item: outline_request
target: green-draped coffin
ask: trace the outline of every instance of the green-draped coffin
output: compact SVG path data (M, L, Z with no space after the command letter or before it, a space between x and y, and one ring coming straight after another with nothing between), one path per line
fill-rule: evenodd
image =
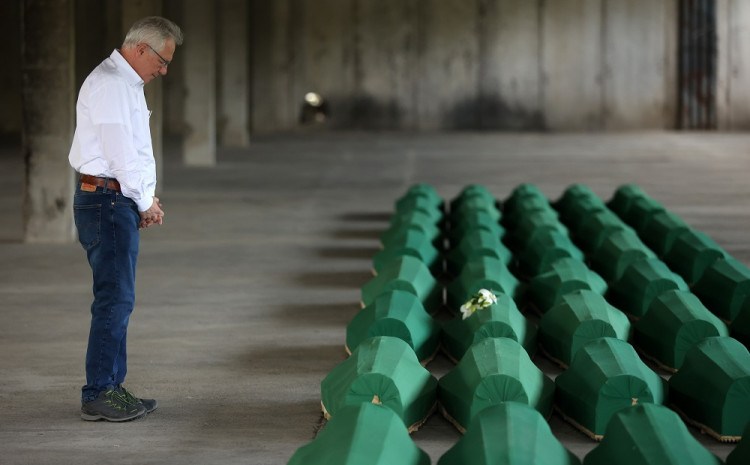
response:
M648 311L634 326L634 343L638 348L665 368L675 371L681 367L686 353L695 345L709 337L728 335L728 329L722 321L706 309L698 298L688 291L674 290L665 292L654 299Z
M397 208L390 222L400 221L396 216L407 215L418 212L428 217L431 223L438 226L442 226L445 219L445 215L443 211L437 207L434 206L434 201L425 196L417 195L404 199L404 201L399 203Z
M677 237L685 231L689 229L688 225L678 216L668 211L662 211L653 215L648 223L643 229L641 236L646 244L661 258L670 251Z
M503 213L512 215L519 206L520 202L531 197L541 198L546 200L546 197L540 189L535 184L525 183L517 186L503 203Z
M743 438L739 443L727 457L726 461L726 465L747 465L750 461L750 421L744 431L742 436Z
M471 184L464 187L460 193L450 202L450 209L452 212L458 210L469 199L481 198L487 203L491 205L496 206L497 201L492 194L487 188L486 186L479 184Z
M422 261L430 270L433 275L440 276L443 271L443 263L442 258L429 236L419 230L409 229L392 241L373 257L373 268L377 274L392 262L401 257L406 255L415 257Z
M598 249L607 237L612 234L619 231L629 231L634 232L631 227L627 225L614 213L608 209L604 209L587 215L581 220L577 229L571 230L574 238L584 251L590 252Z
M638 198L646 197L647 196L640 186L633 184L626 184L618 187L613 196L607 203L608 207L621 217L625 217L633 202Z
M464 217L476 212L485 212L496 222L500 221L502 216L496 205L495 200L490 198L486 198L479 196L473 196L466 199L450 212L449 219L452 224L460 223Z
M447 303L449 308L455 312L474 294L481 289L491 290L494 294L506 294L514 298L519 285L518 279L512 275L503 261L494 257L486 256L480 256L475 259L466 263L459 276L447 286Z
M555 262L561 259L570 258L583 261L584 255L582 251L576 247L567 235L558 231L550 230L543 230L530 239L522 250L519 255L519 264L520 268L525 275L533 277L550 270Z
M633 263L624 270L620 279L609 285L608 298L620 309L635 318L639 318L645 315L654 299L663 293L672 290L688 290L688 286L682 278L670 270L665 263L658 259L654 258L646 260L641 260Z
M725 321L734 321L744 304L749 301L750 291L750 269L740 262L732 258L717 260L707 268L699 280L694 284L692 291L697 295L710 311Z
M647 196L639 197L634 199L629 207L622 217L624 221L636 230L641 235L650 222L653 216L666 211L665 207L655 200Z
M463 437L438 460L437 465L580 465L579 459L564 447L553 434L548 424L540 413L527 405L516 402L508 401L487 408L477 413L470 423Z
M609 282L618 280L629 265L638 261L650 258L656 258L656 256L639 238L634 232L627 230L613 232L604 238L599 247L591 251L591 260L592 266L603 278Z
M534 352L536 347L536 326L519 311L513 299L503 293L497 296L497 303L483 309L478 310L465 320L460 315L444 323L442 335L442 349L454 361L460 360L471 346L484 339L494 337L505 337L518 341L531 356Z
M554 393L554 383L548 378L533 363L528 354L518 342L508 338L487 338L471 346L455 368L439 380L438 395L442 413L463 433L473 417L484 408L507 401L514 401L526 404L536 409L546 417L550 414Z
M653 403L662 404L666 394L666 382L642 362L631 345L624 341L613 338L601 338L589 342L577 351L569 368L556 378L556 406L565 418L591 437L599 439L604 435L605 429L613 414L636 403Z
M433 223L431 217L419 211L415 211L399 215L393 215L391 218L391 223L388 229L381 234L380 239L381 244L386 247L401 236L408 230L418 230L425 234L435 246L438 250L442 249L443 234L439 227Z
M747 348L735 339L728 337L714 337L706 339L692 348L687 354L680 370L669 379L670 400L690 421L700 425L713 436L724 441L737 441L750 420L750 354Z
M361 343L369 338L379 336L387 336L396 337L405 341L414 351L421 362L425 363L432 359L438 349L440 338L440 325L427 313L418 297L406 291L394 290L380 294L373 303L361 310L348 324L346 334L346 348L349 353L357 348Z
M687 230L677 236L669 252L665 254L664 260L673 270L679 274L690 284L692 284L699 280L707 269L718 260L728 256L726 252L708 236L700 231L692 230Z
M413 293L418 297L428 312L432 314L441 308L443 301L442 288L430 272L427 266L417 258L409 256L402 256L392 261L386 266L372 279L363 285L361 289L361 303L364 308L369 305L383 292L394 290L401 290Z
M570 364L578 350L590 341L603 337L611 337L626 341L630 333L630 322L625 314L608 303L601 294L588 290L580 290L565 295L562 299L561 303L551 308L540 320L539 335L540 344L547 355L555 361L566 367Z
M533 214L540 214L544 218L558 219L558 214L550 204L547 198L536 196L527 196L517 201L515 207L511 213L505 213L503 216L503 222L506 227L510 229L516 229L524 218Z
M590 290L603 295L607 289L607 284L599 275L590 269L580 260L568 257L556 260L548 267L548 271L537 275L530 281L526 295L528 300L539 313L545 313L552 307L558 304L564 295L577 290Z
M458 275L461 271L466 263L476 260L477 257L486 256L491 256L499 259L506 265L510 264L513 257L511 253L501 241L499 236L492 232L479 229L467 233L460 241L457 247L446 254L447 271L452 275Z
M326 425L312 442L299 448L290 459L289 465L430 465L429 456L415 445L401 419L389 408L367 402L345 407Z
M523 216L519 221L516 227L512 229L508 227L510 233L506 236L510 241L510 245L517 249L522 250L533 240L538 236L553 231L565 236L569 236L569 231L559 220L555 211L551 207L547 210L541 210L532 212Z
M744 303L735 319L733 321L730 326L730 335L735 338L747 347L750 348L750 298L745 299Z
M641 404L620 411L614 415L607 428L606 435L600 445L587 454L583 462L584 465L721 465L721 460L711 453L694 438L676 413L663 406L651 404Z
M451 248L455 248L466 235L474 231L479 230L488 231L501 239L505 234L505 229L493 217L489 212L482 210L470 210L451 221L449 230L446 235L451 243Z
M436 403L436 389L437 381L419 362L411 347L399 338L384 336L378 336L362 342L349 358L337 365L321 382L321 404L326 417L335 417L344 406L367 402L379 403L396 412L410 430L416 430L434 410Z
M570 222L573 216L577 216L580 211L588 205L592 205L596 204L600 206L599 210L604 207L604 203L588 186L581 184L573 184L568 187L553 205L560 214L560 218L565 222Z
M435 210L444 210L444 200L439 195L432 185L431 185L425 183L413 184L402 197L398 198L395 204L396 210L399 211L408 210L413 204L414 198L423 198L427 200L426 205Z

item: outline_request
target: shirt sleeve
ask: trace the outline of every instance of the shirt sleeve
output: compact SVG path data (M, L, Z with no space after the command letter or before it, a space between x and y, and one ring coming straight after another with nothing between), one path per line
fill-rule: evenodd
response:
M101 145L102 155L106 162L110 171L120 184L123 195L131 199L137 204L139 211L145 211L153 205L153 193L149 185L149 170L154 169L141 158L134 144L134 133L131 104L128 100L128 90L124 84L110 82L98 90L97 94L92 100L93 104L90 111L91 119Z

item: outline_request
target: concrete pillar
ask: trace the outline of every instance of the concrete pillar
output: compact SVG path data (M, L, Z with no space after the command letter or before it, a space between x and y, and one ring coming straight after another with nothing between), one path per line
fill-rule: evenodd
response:
M385 2L381 0L357 0L357 15L356 24L358 28L357 53L357 91L359 108L354 108L353 116L362 118L363 127L375 129L414 129L417 124L417 92L418 51L417 47L418 27L418 2L414 0L404 0L397 2Z
M162 80L169 77L160 77L147 84L144 88L145 97L149 109L152 113L149 122L157 175L157 196L163 189L164 185L163 156L163 129L164 123L163 84ZM117 48L121 45L127 32L135 21L147 16L161 16L163 8L162 0L129 0L122 2L122 16L120 40ZM175 59L179 59L178 51L175 51Z
M216 164L216 67L215 2L208 0L184 0L184 31L185 37L183 49L186 94L184 107L185 111L186 132L183 144L183 159L188 166L212 166Z
M266 132L290 129L296 125L301 96L293 95L293 65L295 56L300 56L299 52L294 50L292 19L291 0L253 0L251 12L252 24L252 44L253 48L252 59L253 78L252 111L252 126L254 132Z
M651 0L604 0L604 105L605 129L667 129L674 128L677 91L675 87L677 63L677 7L676 0L655 1Z
M249 32L248 28L249 14L248 3L244 0L223 0L218 3L219 15L219 35L218 54L219 66L218 115L218 133L220 144L229 147L247 147L250 141L249 128L250 79L249 74Z
M545 125L542 110L540 47L541 43L540 2L524 0L485 0L481 11L479 32L480 36L479 81L481 99L479 105L479 127L487 129L543 129Z
M717 106L718 127L722 130L750 130L750 3L745 0L717 0L718 65Z
M544 82L543 93L545 118L549 128L555 130L599 130L603 127L602 46L602 0L557 0L544 3L543 16L543 30L542 59Z
M21 5L22 52L21 57L23 117L23 147L25 159L25 176L23 213L24 237L25 242L67 242L74 240L73 208L74 176L67 159L72 139L74 124L74 103L76 92L74 85L74 17L73 0L22 0Z
M477 33L479 13L477 1L455 0L424 0L421 4L420 18L424 21L420 43L420 81L418 94L419 122L420 129L465 129L477 127L479 93L478 84L479 42Z
M0 41L3 45L3 49L7 51L4 55L3 64L0 68L0 102L2 102L2 109L0 113L0 136L6 136L18 140L22 131L21 80L21 73L19 72L21 65L20 48L20 2L16 1L0 2Z

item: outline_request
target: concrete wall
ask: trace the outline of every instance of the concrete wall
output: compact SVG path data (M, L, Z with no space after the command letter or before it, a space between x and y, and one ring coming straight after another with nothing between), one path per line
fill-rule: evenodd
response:
M0 2L0 48L3 57L3 66L0 66L0 101L2 105L0 112L0 137L8 137L19 138L22 129L21 84L21 55L20 2L15 0L10 2Z
M750 3L746 0L717 0L718 16L717 20L718 46L719 51L718 58L717 112L719 129L728 130L750 130Z
M291 129L298 126L298 110L305 92L314 89L330 100L333 127L397 128L430 130L471 128L580 130L673 128L676 100L677 0L322 0L254 0L253 125L255 132Z

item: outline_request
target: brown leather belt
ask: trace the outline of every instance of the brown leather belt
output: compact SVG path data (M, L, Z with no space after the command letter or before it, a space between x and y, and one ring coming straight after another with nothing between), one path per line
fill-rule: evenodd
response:
M121 189L119 182L115 179L99 177L94 176L85 174L80 174L79 180L82 184L81 188L85 191L84 186L85 185L100 187L106 187L107 189L114 190L120 193Z

